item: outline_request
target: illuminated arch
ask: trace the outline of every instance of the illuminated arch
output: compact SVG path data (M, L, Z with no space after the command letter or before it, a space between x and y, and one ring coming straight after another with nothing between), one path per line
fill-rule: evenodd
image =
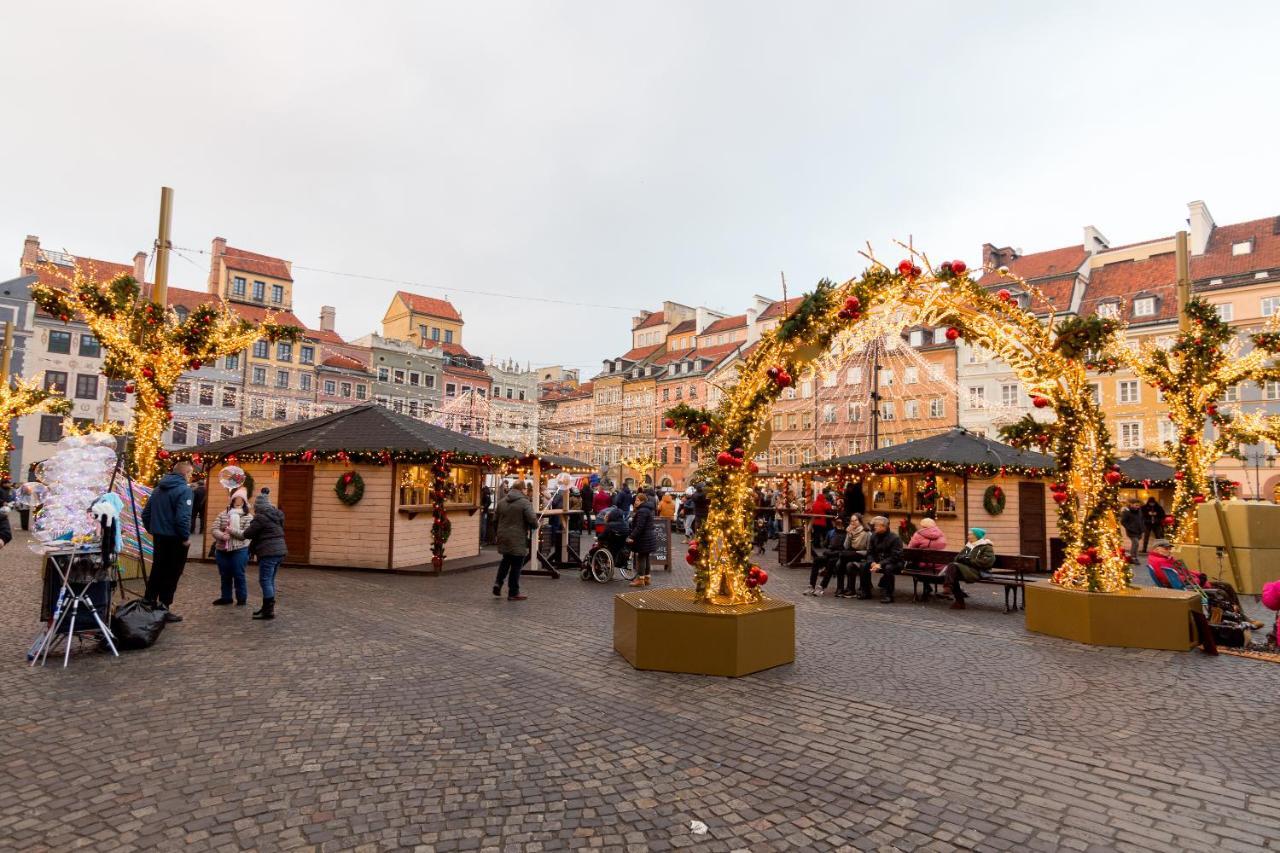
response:
M1129 583L1129 568L1115 514L1121 476L1110 467L1116 461L1107 428L1087 382L1087 369L1114 369L1114 363L1090 361L1090 354L1103 352L1119 327L1115 321L1096 318L1049 319L1045 324L1007 290L992 293L976 283L959 260L932 268L926 256L914 252L894 270L875 260L862 277L837 285L824 279L776 329L765 335L746 357L737 382L714 412L681 405L667 412L668 426L682 430L704 455L699 473L708 485L709 513L688 556L696 568L696 594L700 601L733 605L758 600L761 591L750 582L752 538L754 455L769 446L771 407L794 376L855 350L877 336L910 325L949 326L948 336L980 345L1007 364L1019 378L1037 406L1057 415L1053 423L1038 423L1029 417L1002 431L1013 444L1053 448L1059 468L1054 490L1059 512L1059 530L1065 542L1066 563L1053 574L1054 582L1084 591L1117 591ZM1039 296L1023 282L1009 279L1019 290Z

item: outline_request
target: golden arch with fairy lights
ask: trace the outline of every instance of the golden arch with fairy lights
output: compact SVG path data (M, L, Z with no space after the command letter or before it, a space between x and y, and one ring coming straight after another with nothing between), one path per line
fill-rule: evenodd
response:
M925 255L909 249L911 256L892 269L868 254L872 266L860 277L838 285L824 279L776 329L765 335L747 356L737 382L714 412L681 405L666 412L667 426L682 431L703 454L699 474L706 482L710 510L687 556L695 571L695 596L704 603L732 605L758 601L762 593L751 560L754 505L752 456L769 446L771 406L795 377L839 353L851 353L888 331L912 325L949 326L948 336L982 347L1011 367L1037 406L1057 415L1052 423L1039 422L1028 416L1001 432L1015 446L1036 445L1055 454L1058 467L1052 490L1065 547L1065 561L1051 579L1068 588L1100 592L1118 591L1129 585L1130 573L1116 516L1120 481L1109 433L1086 378L1089 370L1112 371L1116 362L1104 354L1119 328L1117 321L1095 317L1040 320L1032 311L1042 297L1022 281L1009 276L1009 287L1029 296L1027 308L1006 288L993 293L977 283L960 260L932 266Z

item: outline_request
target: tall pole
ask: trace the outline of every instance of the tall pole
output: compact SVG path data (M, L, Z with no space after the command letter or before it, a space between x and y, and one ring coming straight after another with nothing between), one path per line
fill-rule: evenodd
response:
M1189 267L1188 240L1188 235L1186 231L1179 231L1176 235L1176 287L1177 305L1179 320L1179 331L1184 332L1189 331L1191 322L1186 310L1191 297L1191 283Z
M167 303L167 283L169 263L169 251L171 247L170 235L173 199L173 188L162 187L161 194L158 234L155 246L155 256L156 262L154 286L152 292L152 301L163 308Z
M871 450L877 450L879 446L879 407L880 395L878 390L879 386L879 373L881 369L879 361L879 339L872 343L873 360L870 379L871 385L871 392L870 396L871 404L870 420L871 428Z

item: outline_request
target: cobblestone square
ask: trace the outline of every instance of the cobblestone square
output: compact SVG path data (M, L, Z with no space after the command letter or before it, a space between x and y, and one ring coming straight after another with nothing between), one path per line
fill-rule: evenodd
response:
M1236 658L1092 648L1028 634L1021 616L1004 614L997 593L978 593L968 612L912 603L908 593L895 605L800 596L808 572L774 569L768 590L797 604L797 663L736 681L633 671L611 648L611 600L624 586L530 577L522 604L491 597L488 570L441 577L284 569L277 621L251 622L248 608L212 607L217 573L211 565L190 564L175 607L187 620L168 627L154 648L114 658L87 650L73 655L70 669L25 667L22 656L38 627L38 563L20 534L0 555L6 594L0 604L0 636L10 655L0 674L5 724L0 739L0 847L17 850L211 849L632 850L1280 850L1280 667ZM655 573L657 585L688 584L688 570ZM709 826L705 836L689 831L694 819Z

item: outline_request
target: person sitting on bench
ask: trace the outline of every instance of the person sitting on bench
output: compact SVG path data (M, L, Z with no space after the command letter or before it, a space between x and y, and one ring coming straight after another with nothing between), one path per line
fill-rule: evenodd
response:
M1168 588L1198 589L1203 591L1210 602L1235 617L1235 621L1244 621L1259 630L1264 624L1248 618L1240 604L1236 590L1229 582L1218 580L1210 581L1204 573L1190 570L1184 563L1173 555L1171 543L1165 539L1157 539L1151 543L1148 559L1148 565L1151 575L1158 585Z
M871 533L863 524L861 515L855 513L850 515L843 544L836 567L837 585L836 597L854 598L856 594L856 580L858 567L866 556ZM827 582L824 578L823 584L824 588Z
M839 560L840 548L845 538L844 521L836 517L835 522L823 537L820 543L815 543L808 590L803 591L805 595L821 596L824 592L831 576L835 574ZM822 586L818 586L819 577L822 579Z
M947 550L946 538L943 532L937 525L934 519L927 516L921 520L919 528L912 536L907 546L908 549Z
M965 600L967 596L962 589L961 580L973 583L988 574L995 561L994 545L987 539L985 529L974 527L969 530L965 547L960 551L952 562L945 567L942 573L955 599L950 609L966 609Z
M901 538L889 529L889 519L883 516L877 516L871 522L872 532L868 542L867 555L860 565L858 575L861 579L861 591L855 595L860 600L871 599L871 572L880 572L881 603L893 603L896 574L903 568L903 544Z

